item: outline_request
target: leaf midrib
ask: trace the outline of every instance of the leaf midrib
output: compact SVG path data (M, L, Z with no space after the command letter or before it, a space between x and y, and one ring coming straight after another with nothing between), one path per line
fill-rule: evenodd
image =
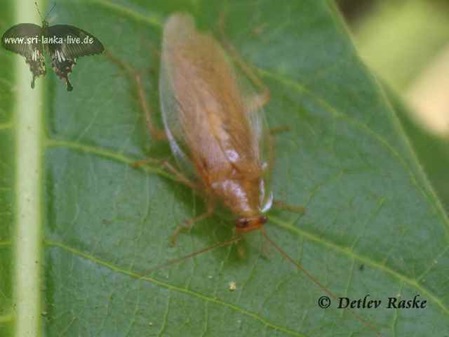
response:
M42 227L42 157L45 150L42 145L44 131L43 110L40 104L42 100L42 86L38 86L34 90L30 90L30 72L28 67L24 67L22 58L16 57L14 70L17 86L15 108L13 120L15 139L15 209L14 262L14 296L15 310L14 314L15 336L20 337L41 336L41 318L40 320L42 280L41 267L43 246L41 241L43 232ZM20 0L16 3L15 22L33 22L40 21L36 10L28 0Z

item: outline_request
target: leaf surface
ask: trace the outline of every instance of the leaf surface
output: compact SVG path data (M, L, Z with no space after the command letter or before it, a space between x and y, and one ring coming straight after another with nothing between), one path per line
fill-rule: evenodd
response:
M179 235L176 247L169 247L169 237L181 222L205 211L204 201L154 164L136 170L130 164L147 157L170 158L169 147L150 138L132 84L109 58L104 56L80 57L71 77L74 90L70 94L51 71L35 85L46 87L42 126L42 163L41 188L42 239L34 237L42 245L42 273L34 281L43 292L40 316L44 336L377 336L445 336L449 314L448 261L448 221L440 203L422 171L390 103L369 71L361 63L334 6L327 1L156 1L112 2L99 0L59 2L49 24L64 23L74 25L94 34L114 56L129 63L143 75L150 107L159 112L157 81L162 24L173 11L187 11L194 15L200 28L218 35L220 18L224 17L226 38L255 69L271 92L271 100L265 108L269 127L289 126L289 131L276 135L276 157L273 186L276 199L307 207L304 216L273 209L266 233L334 295L357 300L366 297L383 301L378 309L359 308L352 311L338 309L334 298L329 309L321 309L316 302L327 293L265 242L259 233L250 233L239 246L222 247L151 272L154 267L232 237L233 222L219 214L196 225L189 233ZM18 194L15 183L14 169L17 147L14 142L13 103L31 90L28 83L1 101L0 224L2 230L0 245L2 279L0 285L0 335L14 336L13 268L20 262L13 253L14 232L18 221L12 214ZM388 297L411 299L416 295L428 302L425 309L387 309ZM2 69L10 80L2 85L6 93L12 91L14 74ZM2 51L0 57L8 62L18 56ZM356 315L371 323L372 328L360 322ZM235 282L236 290L230 291L230 282Z

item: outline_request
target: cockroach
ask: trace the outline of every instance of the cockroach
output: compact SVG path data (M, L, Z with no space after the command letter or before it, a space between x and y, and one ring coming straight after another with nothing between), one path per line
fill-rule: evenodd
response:
M172 14L164 24L163 33L159 85L159 89L163 124L165 129L163 135L156 128L145 98L143 87L139 76L134 74L137 85L139 100L146 115L148 127L153 137L158 139L164 137L169 141L172 152L178 164L178 169L165 162L165 168L173 173L176 178L204 196L207 204L206 212L187 221L175 231L174 239L182 228L186 228L214 214L216 206L220 204L234 214L236 237L158 266L151 270L165 267L222 246L234 243L240 239L241 234L259 230L270 244L285 258L303 272L329 296L334 299L338 298L291 257L265 233L263 226L268 220L265 214L273 205L273 194L268 191L271 167L268 161L271 157L271 145L270 134L266 130L261 108L267 101L268 94L256 94L249 84L242 81L232 66L220 44L210 34L199 32L195 27L193 18L187 14ZM375 327L353 312L356 318L371 329L376 331ZM250 81L257 85L252 74L248 74ZM234 281L228 288L232 291L235 287ZM243 72L248 72L248 68L243 68Z
M198 32L195 28L193 18L186 14L175 14L170 17L164 27L159 88L163 121L172 152L183 171L195 177L194 184L197 190L202 191L208 203L208 209L206 213L188 223L190 225L197 221L213 214L216 203L220 203L236 217L236 233L244 233L259 229L267 220L265 212L272 207L273 195L267 191L267 167L261 151L261 144L268 135L263 132L264 124L258 106L264 99L244 97L242 88L233 69L226 58L224 51L212 36Z

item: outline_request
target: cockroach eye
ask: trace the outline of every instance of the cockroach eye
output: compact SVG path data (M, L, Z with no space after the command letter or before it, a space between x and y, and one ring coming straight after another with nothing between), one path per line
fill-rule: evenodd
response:
M247 231L257 228L264 224L269 220L266 216L257 216L255 217L242 217L237 219L236 222L236 227L239 229L244 229Z

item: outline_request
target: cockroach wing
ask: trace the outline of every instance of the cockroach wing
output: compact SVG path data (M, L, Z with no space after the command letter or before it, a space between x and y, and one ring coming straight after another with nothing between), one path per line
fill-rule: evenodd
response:
M195 171L191 160L186 152L185 145L182 141L184 134L178 118L178 114L180 107L175 97L169 76L169 65L162 59L160 72L159 87L161 107L162 116L166 135L170 144L170 147L178 165L179 165L184 174L186 174L190 179L195 178Z
M264 124L262 114L250 104L246 104L248 98L255 95L248 81L240 80L221 47L210 35L196 31L192 16L184 14L175 14L169 18L164 27L159 86L162 115L166 133L169 139L172 151L182 169L193 177L202 171L203 178L208 178L216 172L231 167L239 172L263 172L265 158L260 150L268 147L263 145L264 137ZM261 194L266 198L265 185Z
M165 132L168 138L172 152L183 173L192 179L197 178L195 172L192 161L190 150L186 144L186 130L183 129L182 122L182 113L185 103L181 97L176 93L177 88L174 77L176 76L175 72L179 74L183 82L188 80L176 64L176 54L182 59L183 50L176 51L179 47L185 49L187 46L181 41L187 41L190 34L195 34L194 25L190 17L176 15L171 17L165 25L163 37L159 83L159 89L161 109ZM192 86L195 79L191 78Z

